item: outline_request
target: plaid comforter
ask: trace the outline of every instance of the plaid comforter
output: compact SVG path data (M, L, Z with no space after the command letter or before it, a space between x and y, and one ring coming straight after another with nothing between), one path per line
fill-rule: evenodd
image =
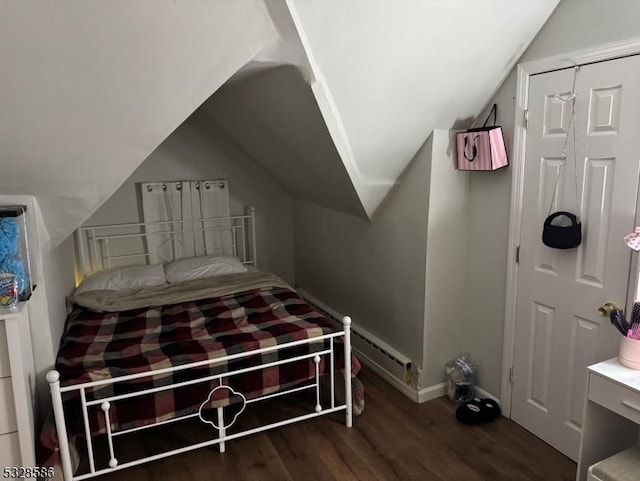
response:
M179 304L138 309L121 312L99 313L78 306L69 316L58 354L56 365L63 386L115 377L210 359L323 335L337 330L334 324L312 308L293 289L282 287L255 289L221 297L207 298ZM112 430L142 426L175 417L197 412L218 382L212 381L111 403L110 419ZM310 345L298 346L287 350L261 354L201 368L181 370L168 374L97 388L88 394L88 399L96 399L202 377L320 350L328 346L328 342L319 341ZM315 376L315 365L310 359L225 378L224 383L250 399L304 382ZM64 401L69 435L84 434L79 400L72 396ZM94 434L107 432L104 415L96 406L89 414L91 430ZM216 396L206 408L236 402L233 396ZM341 369L344 364L341 338L336 348L335 369ZM328 370L328 360L320 364L321 374ZM218 391L229 394L228 389Z

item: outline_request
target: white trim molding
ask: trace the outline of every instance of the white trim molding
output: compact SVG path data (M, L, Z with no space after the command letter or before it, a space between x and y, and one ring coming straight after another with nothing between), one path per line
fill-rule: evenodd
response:
M420 404L446 395L446 383L443 382L435 385L420 389L417 393L417 397L416 401Z
M417 403L423 403L435 399L439 397L446 396L446 392L447 384L444 382L420 390L417 394ZM489 398L499 403L500 403L499 398L485 390L475 385L474 389L475 397L485 398Z
M526 142L525 112L527 112L530 76L562 69L634 55L640 54L640 36L629 39L592 47L564 54L531 61L517 65L517 82L513 146L511 155L512 163L512 184L507 277L504 330L501 393L501 402L503 414L510 418L512 396L510 374L514 360L515 324L518 266L516 262L516 251L520 241L524 165Z

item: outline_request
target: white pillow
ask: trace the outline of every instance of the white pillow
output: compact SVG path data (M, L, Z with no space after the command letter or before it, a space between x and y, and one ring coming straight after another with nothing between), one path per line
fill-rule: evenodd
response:
M162 264L157 264L153 265L145 265L111 269L95 273L85 278L75 292L76 294L82 292L96 290L121 290L125 289L149 287L161 285L167 283L165 273Z
M166 279L170 283L177 283L185 281L207 278L225 274L242 273L247 272L247 269L240 260L234 257L220 256L209 256L205 257L186 258L174 261L165 266Z

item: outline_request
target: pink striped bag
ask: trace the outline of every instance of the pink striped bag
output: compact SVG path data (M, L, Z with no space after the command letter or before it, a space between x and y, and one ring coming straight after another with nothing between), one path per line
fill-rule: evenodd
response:
M508 160L501 127L495 125L497 116L497 106L495 103L483 127L470 129L456 134L457 152L457 170L472 171L491 171L499 169L508 165ZM493 113L494 117L494 125L487 127L486 124Z

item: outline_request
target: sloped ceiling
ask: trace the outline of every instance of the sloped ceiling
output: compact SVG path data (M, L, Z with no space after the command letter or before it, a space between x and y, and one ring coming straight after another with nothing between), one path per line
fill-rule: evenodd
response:
M265 70L253 69L223 86L202 106L202 110L257 162L261 164L290 195L297 199L331 208L358 216L367 217L352 183L326 127L312 91L299 70L292 66L279 66Z
M397 1L375 0L353 0L338 2L322 0L287 0L291 14L308 57L315 83L313 87L325 120L367 212L371 216L403 170L434 128L467 127L498 87L560 0L409 0Z
M433 129L469 125L555 7L559 0L486 0L478 3L465 0L352 0L332 3L325 0L122 0L89 2L70 0L7 0L0 3L0 96L1 194L36 195L55 246L94 212L177 126L244 65L254 60L205 110L248 152L264 165L295 197L370 218L409 161ZM258 132L273 134L271 143ZM273 73L255 73L276 66Z
M8 0L0 3L0 134L2 173L0 177L0 194L28 194L37 196L53 245L65 238L108 198L148 155L160 143L235 72L265 47L277 41L278 36L262 0L232 1L116 0L93 2L62 0Z
M247 152L266 168L291 195L299 199L371 219L414 155L435 128L465 128L471 124L556 6L558 1L489 0L480 3L461 0L406 0L399 2L380 0L355 0L328 4L322 0L285 0L268 2L267 6L280 35L280 41L261 53L202 107ZM298 69L282 66L282 62L295 64Z

